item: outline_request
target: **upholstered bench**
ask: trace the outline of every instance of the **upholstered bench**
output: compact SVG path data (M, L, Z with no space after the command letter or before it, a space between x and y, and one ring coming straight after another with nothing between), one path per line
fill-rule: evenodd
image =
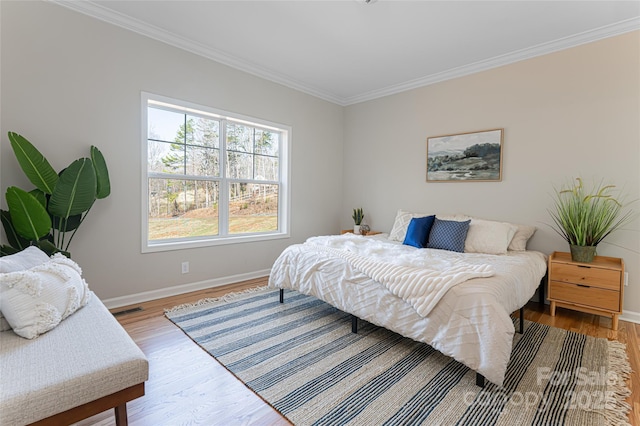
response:
M144 383L148 378L148 362L144 354L96 295L92 293L88 303L51 330L31 340L18 336L12 330L0 332L0 425L51 424L67 425L115 407L116 424L127 425L126 402L144 395Z

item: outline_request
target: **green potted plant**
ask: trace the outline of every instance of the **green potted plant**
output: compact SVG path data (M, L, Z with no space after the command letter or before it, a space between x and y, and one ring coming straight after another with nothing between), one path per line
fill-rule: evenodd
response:
M354 221L354 234L360 234L360 227L362 223L362 221L364 217L363 209L361 208L354 208L353 211L352 217Z
M73 162L59 173L55 171L45 157L25 137L10 131L8 136L16 158L24 173L35 188L28 192L14 186L8 187L6 191L7 210L0 210L0 216L9 244L0 246L0 256L12 254L34 244L49 254L61 252L70 258L69 246L76 232L96 200L107 197L110 193L110 182L106 162L101 152L93 145L90 149L90 158L81 158Z
M625 212L624 200L618 194L614 194L615 185L604 185L602 182L596 185L590 190L586 189L581 178L576 178L576 183L571 186L555 191L554 208L549 212L553 220L552 228L569 243L573 261L590 263L596 254L597 245L610 234L628 223L633 217L633 213L630 209Z

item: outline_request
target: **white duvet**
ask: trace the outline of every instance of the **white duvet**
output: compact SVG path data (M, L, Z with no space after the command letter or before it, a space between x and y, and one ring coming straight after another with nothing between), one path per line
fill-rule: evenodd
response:
M338 239L344 246L340 248L334 248L337 239L333 237L318 237L314 240L315 250L323 250L346 260L352 267L388 288L392 293L411 305L421 317L426 317L446 292L454 286L473 278L494 276L493 268L489 265L475 265L467 263L459 259L445 262L434 262L428 265L412 266L423 262L423 256L418 250L410 250L398 259L392 255L392 251L381 249L381 241L373 242L363 238L353 239L348 236Z
M533 295L546 271L546 259L542 253L532 251L510 252L505 255L491 255L472 253L460 253L431 249L418 249L388 240L385 234L368 238L346 233L340 236L312 237L306 243L289 246L277 259L272 269L269 282L272 287L293 289L317 297L346 312L415 340L422 341L483 375L491 382L502 385L512 346L514 327L509 315L525 304ZM422 268L428 271L445 271L465 267L469 270L483 270L493 276L455 281L435 298L424 296L432 301L425 317L421 315L411 303L394 294L390 288L366 274L367 269L353 259L366 259L373 265L377 263L412 269ZM418 286L412 286L410 293L414 295Z

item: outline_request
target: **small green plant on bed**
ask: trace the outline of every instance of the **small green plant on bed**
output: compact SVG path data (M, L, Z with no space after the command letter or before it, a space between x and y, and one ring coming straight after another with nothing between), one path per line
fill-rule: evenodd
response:
M549 212L553 220L552 228L569 243L573 259L582 262L591 262L595 253L597 245L610 234L629 223L635 216L631 210L624 211L626 207L624 198L619 191L615 193L615 185L605 185L601 182L590 189L586 189L581 178L576 178L574 184L555 191L554 206ZM586 252L582 257L580 252Z
M60 252L70 258L69 246L76 232L96 200L106 198L110 193L110 182L106 162L101 152L93 145L90 149L90 158L80 158L58 173L53 168L44 156L25 137L10 131L8 136L17 160L23 171L35 188L29 191L13 186L7 188L6 195L8 210L0 210L0 216L9 244L0 246L0 256L12 254L34 245L49 254Z
M355 225L361 225L362 221L364 217L363 209L361 208L355 208L354 210L353 208L353 213L352 217Z

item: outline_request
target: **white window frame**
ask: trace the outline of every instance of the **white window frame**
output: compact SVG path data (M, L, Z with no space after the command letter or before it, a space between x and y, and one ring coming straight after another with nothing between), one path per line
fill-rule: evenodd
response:
M290 156L291 138L292 128L289 126L239 114L233 113L194 103L145 92L141 92L141 175L142 224L141 241L142 253L168 251L173 250L280 239L290 237ZM219 166L220 170L219 187L219 200L225 200L225 205L219 208L219 234L215 236L173 239L158 241L149 241L149 224L148 220L149 204L148 185L150 174L148 170L148 103L165 104L173 109L196 115L207 116L223 121L230 121L275 131L280 134L279 157L278 230L269 232L240 234L227 234L228 222L228 183L238 179L226 178L226 129L221 125L219 148L220 158ZM268 184L274 182L257 180L253 183ZM243 182L253 182L249 179L242 179Z

